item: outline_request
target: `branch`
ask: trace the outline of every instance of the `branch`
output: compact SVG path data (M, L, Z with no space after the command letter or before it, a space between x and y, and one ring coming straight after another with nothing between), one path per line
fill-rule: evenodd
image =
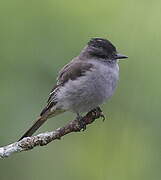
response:
M80 132L82 128L85 129L86 125L93 123L95 120L101 117L103 117L103 121L105 118L100 108L99 107L91 111L84 116L81 121L77 119L74 120L69 122L68 124L61 128L56 129L55 131L42 133L35 136L23 138L21 141L13 143L9 145L2 147L0 147L0 158L4 158L9 156L13 153L17 152L26 151L30 150L37 146L42 146L46 145L52 141L58 139L60 140L63 136L72 132Z

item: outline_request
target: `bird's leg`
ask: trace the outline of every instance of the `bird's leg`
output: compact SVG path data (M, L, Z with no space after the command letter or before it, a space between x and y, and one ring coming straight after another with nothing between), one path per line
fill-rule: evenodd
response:
M79 124L82 130L85 131L86 129L86 125L84 121L83 122L83 117L79 115L81 114L77 113L77 117L76 118L79 122Z
M90 111L90 112L94 113L94 117L98 117L97 118L101 117L103 120L103 122L106 118L102 111L100 107L99 106L95 108ZM77 119L78 120L80 128L84 131L86 130L86 123L84 121L82 116L78 113L77 114L76 120Z
M103 122L106 118L103 112L99 106L92 110L93 113L95 113L95 115L102 118L103 120Z

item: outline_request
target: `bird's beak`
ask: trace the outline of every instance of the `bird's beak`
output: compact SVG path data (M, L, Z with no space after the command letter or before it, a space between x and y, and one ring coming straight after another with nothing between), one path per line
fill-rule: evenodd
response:
M128 56L118 53L117 53L115 58L118 59L123 59L128 58Z

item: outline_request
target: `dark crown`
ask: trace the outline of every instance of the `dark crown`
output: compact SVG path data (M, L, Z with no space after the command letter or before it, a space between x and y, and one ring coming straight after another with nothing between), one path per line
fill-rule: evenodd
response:
M113 56L116 52L116 49L114 45L109 41L105 39L99 38L93 38L88 42L88 46L92 48L93 46L94 50L93 48L94 51L91 54L102 57L109 57Z
M92 46L98 48L102 48L108 50L109 50L109 52L117 51L116 50L116 49L114 45L108 40L100 38L92 38L88 43L89 46Z

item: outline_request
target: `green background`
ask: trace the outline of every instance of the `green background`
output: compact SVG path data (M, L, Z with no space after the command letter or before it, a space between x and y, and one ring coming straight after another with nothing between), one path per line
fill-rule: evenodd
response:
M49 93L54 84L59 69L65 64L69 62L71 58L78 55L80 51L91 37L102 37L111 40L117 47L120 52L129 56L129 59L120 62L120 80L119 85L115 94L109 103L103 106L104 113L107 115L107 120L103 123L100 119L87 128L86 132L80 133L74 133L64 137L61 141L56 141L44 147L38 147L31 151L15 154L6 159L0 160L0 179L3 180L45 180L69 180L73 179L82 180L152 180L152 179L159 180L161 176L161 115L160 111L161 101L160 97L161 87L160 82L161 52L161 13L160 9L161 5L161 0L156 0L152 1L148 0L87 0L83 1L71 0L0 0L0 117L0 146L16 141L33 122L45 104ZM38 132L50 131L58 127L62 126L75 117L72 113L66 113L48 121Z

